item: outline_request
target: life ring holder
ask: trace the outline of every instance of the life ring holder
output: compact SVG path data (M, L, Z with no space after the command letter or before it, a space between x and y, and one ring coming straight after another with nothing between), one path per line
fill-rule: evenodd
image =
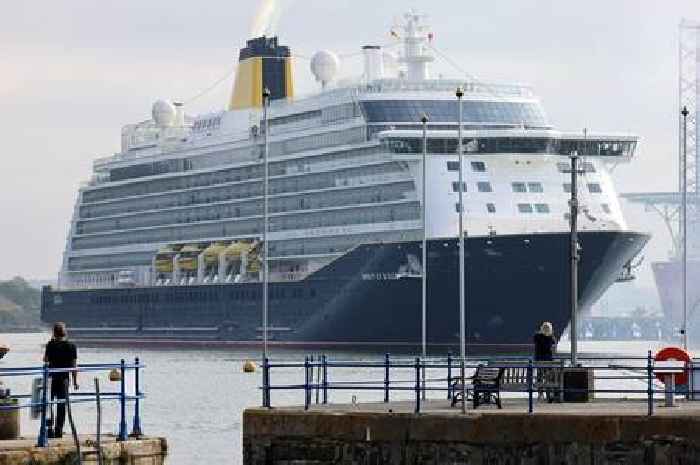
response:
M660 350L655 356L654 360L658 362L665 361L684 361L687 369L681 373L673 375L675 379L674 378L675 385L687 385L689 379L687 367L691 360L691 359L688 353L682 349L677 347L667 347ZM665 375L660 374L656 374L656 378L661 382L665 382Z

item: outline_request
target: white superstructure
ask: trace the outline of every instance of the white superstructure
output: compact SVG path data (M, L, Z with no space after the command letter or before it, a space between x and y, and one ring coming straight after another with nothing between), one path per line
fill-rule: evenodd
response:
M430 78L430 36L421 16L410 13L399 35L405 46L399 69L384 65L384 52L376 46L364 47L366 69L361 83L340 87L331 84L337 65L329 51L318 57L317 66L324 89L312 97L275 99L270 109L270 263L272 280L298 279L362 243L418 240L422 233L421 213L426 210L430 238L457 236L457 102L453 93L458 86L465 87L463 123L466 171L466 231L469 236L524 235L568 230L568 152L578 150L584 157L580 189L584 211L580 226L581 230L627 230L608 167L633 158L638 138L629 135L565 133L553 129L533 91L526 86ZM60 275L60 285L63 289L206 283L255 279L255 273L242 273L243 265L229 266L223 250L243 243L246 248L245 266L252 264L262 228L262 139L259 109L240 109L195 116L185 115L182 105L159 101L153 107L153 119L123 128L121 152L95 161L93 178L79 193ZM427 208L421 205L422 134L419 121L424 112L428 117Z

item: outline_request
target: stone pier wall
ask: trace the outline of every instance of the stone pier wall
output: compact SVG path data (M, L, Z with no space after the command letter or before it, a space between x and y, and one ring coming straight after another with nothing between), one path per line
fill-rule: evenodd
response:
M282 411L255 409L244 412L243 439L243 465L311 465L334 464L363 465L440 465L444 464L481 465L611 465L615 464L670 465L700 464L700 418L689 416L667 417L578 415L474 414L466 416L432 414L424 415L379 413L314 412Z
M77 463L76 449L71 439L50 440L50 446L46 448L35 447L36 440L14 440L0 441L0 465L71 465ZM142 439L130 439L124 442L117 442L113 440L107 440L102 445L103 465L164 465L167 454L167 443L165 439L157 438L144 438ZM82 438L81 445L82 464L87 465L98 465L98 455L93 441Z

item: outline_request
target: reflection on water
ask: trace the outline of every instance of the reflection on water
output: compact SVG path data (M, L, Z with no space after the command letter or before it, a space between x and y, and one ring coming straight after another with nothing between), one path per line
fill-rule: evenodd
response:
M241 463L241 415L244 408L260 405L260 370L254 374L243 374L242 361L259 358L259 351L240 349L199 350L177 350L86 348L79 348L80 363L113 363L124 357L128 360L138 356L147 367L143 375L144 389L147 394L143 410L143 429L146 434L167 437L170 447L169 465L191 465L207 463ZM11 350L0 363L3 367L39 365L43 354L42 345L49 336L44 334L9 334L0 336L0 342L9 345ZM581 353L645 355L648 350L656 350L661 344L641 342L598 342L586 341L579 344ZM82 405L76 409L78 428L81 433L95 432L95 414L92 405ZM303 371L298 369L279 369L272 373L273 384L303 384ZM334 381L360 379L365 376L375 379L380 376L376 370L364 369L339 369L333 372ZM303 404L302 391L272 393L273 405ZM337 360L379 359L383 354L366 352L333 352L328 355ZM118 420L116 405L110 405L103 414L103 431L117 432ZM303 361L304 351L282 350L272 348L272 360ZM14 393L28 393L32 382L28 379L4 379ZM30 420L28 412L22 412L22 433L27 436L35 436L38 430L39 422ZM414 376L412 369L392 370L392 379L401 380L410 385ZM94 375L83 374L80 379L81 389L92 389ZM349 402L354 392L332 392L332 400ZM380 391L358 395L363 401L380 400L384 397ZM105 373L101 378L102 390L117 389L115 384L110 385ZM411 398L412 393L391 393L394 398ZM568 351L567 342L561 342L559 351Z

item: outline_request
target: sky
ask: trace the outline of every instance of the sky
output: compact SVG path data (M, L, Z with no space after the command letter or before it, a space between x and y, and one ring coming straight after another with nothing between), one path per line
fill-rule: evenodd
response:
M232 71L238 47L243 45L259 5L257 0L211 0L201 3L172 0L121 0L115 3L90 0L55 0L42 2L4 2L0 25L0 214L0 241L4 246L0 280L17 275L39 279L54 278L60 266L69 224L80 184L89 179L93 160L119 151L121 126L150 118L151 103L160 98L188 101L188 114L222 109L228 99L231 78L193 102L189 100ZM426 3L412 0L281 0L289 3L277 27L282 41L302 57L324 48L349 56L366 43L387 43L394 19L411 7L429 15L437 46L470 73L481 78L523 82L535 86L555 127L566 130L617 131L637 133L642 139L635 161L614 170L619 192L673 190L677 184L677 119L678 25L682 16L700 20L700 3L696 0L601 0L573 1L551 0L503 0L484 2L441 0ZM639 273L638 286L653 286L649 263L664 258L669 248L668 235L659 219L635 206L624 206L631 226L654 234ZM296 66L297 87L304 93L318 88L308 70L308 61L299 59ZM344 76L360 75L358 58L344 59L341 72ZM435 73L458 77L458 73L445 62L435 64Z

